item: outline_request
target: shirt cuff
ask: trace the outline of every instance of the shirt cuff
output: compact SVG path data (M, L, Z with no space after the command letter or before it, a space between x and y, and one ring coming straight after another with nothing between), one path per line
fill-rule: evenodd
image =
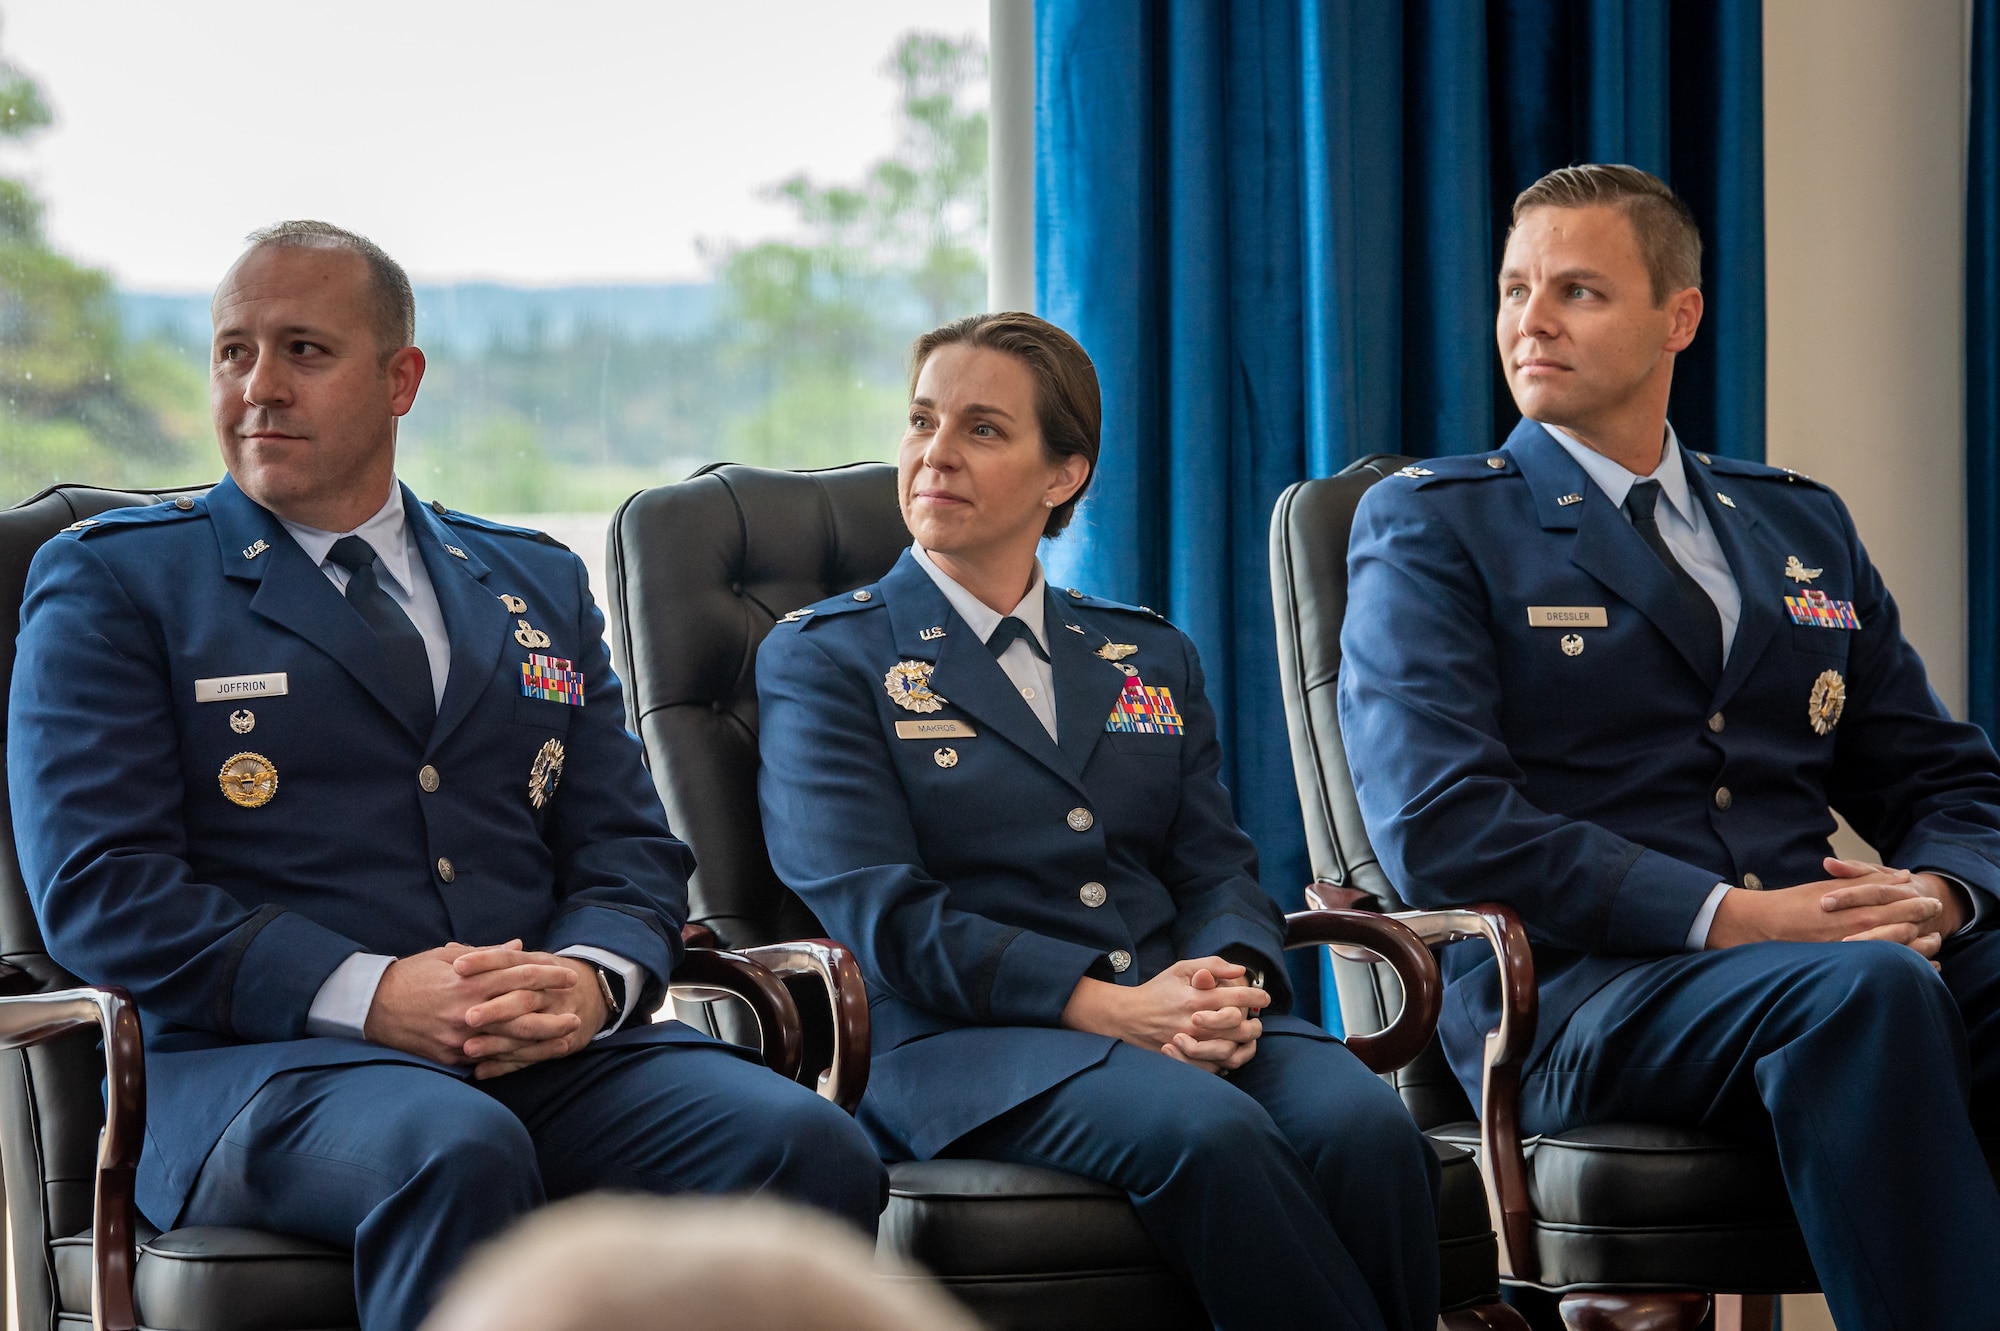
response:
M1718 883L1711 891L1698 912L1688 933L1684 949L1694 953L1705 950L1707 938L1717 911L1724 897L1733 887L1727 883Z
M364 1039L364 1028L374 995L384 973L395 958L384 955L355 952L346 958L326 979L317 992L307 1014L306 1034L313 1037L342 1037Z
M2000 910L2000 906L1989 892L1968 883L1955 875L1935 869L1921 869L1914 871L1932 873L1963 890L1971 907L1971 914L1954 936L1972 931L1989 923Z
M586 945L573 945L560 950L556 955L574 957L595 963L613 972L620 977L623 987L622 1003L617 1021L599 1031L593 1040L602 1039L618 1030L632 1015L637 1001L643 989L643 973L638 964L614 953Z

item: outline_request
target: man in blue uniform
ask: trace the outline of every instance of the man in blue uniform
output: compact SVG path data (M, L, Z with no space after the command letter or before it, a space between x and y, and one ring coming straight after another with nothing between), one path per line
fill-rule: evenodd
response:
M648 1021L680 956L691 855L669 831L630 734L581 561L548 538L420 503L394 479L396 420L412 406L423 371L408 279L375 245L322 223L288 223L257 235L216 292L211 406L228 476L207 495L82 521L39 551L28 579L10 712L9 776L22 869L53 958L88 981L130 989L145 1021L150 1107L138 1202L156 1225L249 1225L353 1246L361 1320L369 1331L414 1327L464 1250L547 1197L604 1187L659 1192L774 1189L873 1228L885 1181L866 1139L838 1108L679 1023Z
M1685 447L1665 421L1674 357L1693 341L1702 310L1698 236L1687 208L1656 179L1627 166L1555 171L1518 199L1499 284L1499 352L1524 420L1498 452L1425 461L1374 487L1361 505L1352 537L1340 709L1363 812L1390 878L1420 907L1498 899L1518 909L1534 943L1542 1018L1523 1086L1524 1129L1536 1133L1616 1119L1675 1121L1773 1141L1836 1322L1850 1329L1991 1327L1984 1273L2000 1267L2000 1203L1967 1114L1968 1097L2000 1082L2000 941L1988 929L2000 884L2000 764L1982 732L1949 717L1900 631L1897 609L1837 496L1804 476ZM1461 948L1451 958L1443 1037L1459 1078L1477 1094L1481 1036L1498 1018L1496 965ZM1881 853L1887 867L1831 858L1832 806Z

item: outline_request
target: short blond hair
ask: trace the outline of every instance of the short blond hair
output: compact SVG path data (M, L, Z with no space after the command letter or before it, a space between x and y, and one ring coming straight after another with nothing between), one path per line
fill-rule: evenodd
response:
M423 1326L423 1331L650 1331L797 1331L980 1331L975 1321L913 1269L877 1257L873 1246L854 1230L819 1212L764 1198L674 1198L597 1194L540 1209L473 1255Z
M1691 208L1659 178L1634 166L1618 164L1585 164L1552 170L1520 193L1513 204L1510 232L1530 210L1543 207L1579 208L1604 205L1618 208L1629 219L1648 268L1654 305L1661 305L1672 292L1701 287L1702 240Z

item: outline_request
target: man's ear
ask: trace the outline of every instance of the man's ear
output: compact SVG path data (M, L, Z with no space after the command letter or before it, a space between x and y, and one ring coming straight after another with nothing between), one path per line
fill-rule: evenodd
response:
M408 412L413 405L426 367L426 360L420 349L410 345L391 353L384 367L384 373L390 382L392 414L400 417Z
M1699 288L1690 287L1671 295L1666 303L1670 318L1669 333L1664 349L1672 354L1686 349L1693 341L1705 308L1703 296Z

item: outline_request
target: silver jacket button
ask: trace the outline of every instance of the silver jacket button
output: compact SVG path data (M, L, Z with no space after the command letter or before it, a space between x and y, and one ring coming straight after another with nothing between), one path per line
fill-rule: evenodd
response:
M455 879L455 868L447 857L439 857L436 867L439 878L447 884L452 883Z
M1080 833L1090 830L1094 824L1094 817L1090 810L1080 807L1071 809L1066 817L1067 825L1073 830Z
M1113 972L1122 973L1130 968L1133 960L1131 955L1127 950L1120 949L1111 952L1108 956Z
M1079 900L1086 906L1092 908L1101 907L1107 899L1107 891L1102 883L1091 881L1082 885L1079 891Z
M1744 873L1741 885L1748 890L1759 891L1763 890L1763 884L1759 876L1754 873Z
M1729 810L1733 801L1733 795L1727 786L1717 787L1713 797L1715 807L1719 810Z
M857 602L869 602L872 598L872 594L865 589L855 591L852 595L852 599Z
M421 768L418 777L419 783L424 792L431 793L437 791L440 784L439 773L435 767L427 764Z

